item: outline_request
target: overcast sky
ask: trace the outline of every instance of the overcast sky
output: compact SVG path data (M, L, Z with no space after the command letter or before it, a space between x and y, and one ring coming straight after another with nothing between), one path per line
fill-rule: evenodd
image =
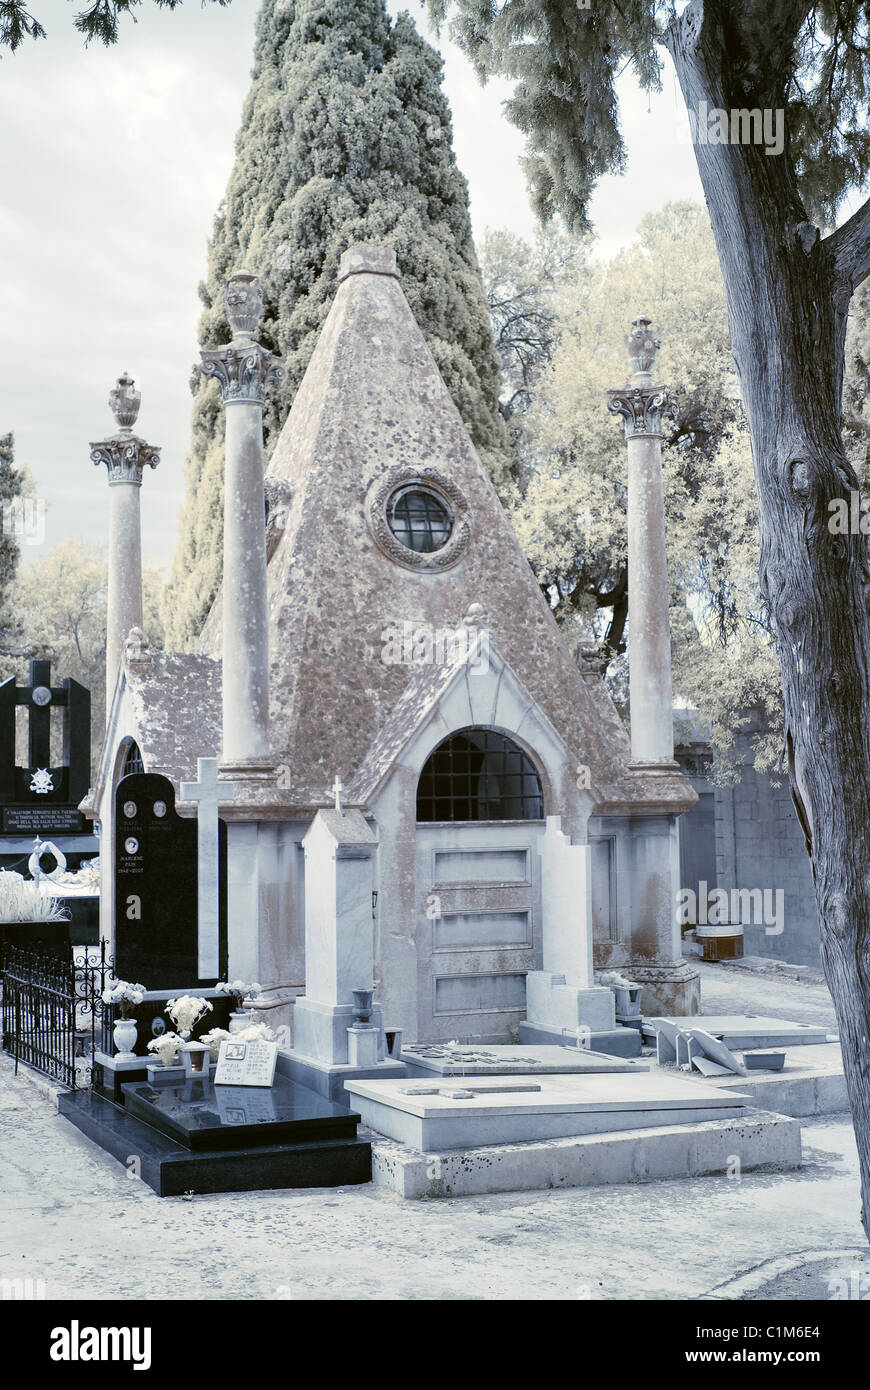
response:
M190 420L189 374L197 354L198 284L205 274L208 231L231 170L234 138L250 77L257 0L235 0L226 8L189 2L173 13L143 3L136 23L122 19L118 46L84 48L71 23L70 0L32 0L49 37L0 60L0 258L5 286L0 345L0 432L15 430L17 459L30 467L47 508L44 547L70 536L104 543L108 492L105 475L90 463L88 443L113 431L106 396L121 370L130 370L144 394L138 430L164 451L159 469L146 475L142 491L145 559L166 566L174 549ZM629 242L640 216L674 197L702 197L690 143L680 135L682 104L669 67L661 96L650 100L623 78L623 122L630 157L626 176L603 181L591 211L604 255ZM458 162L469 181L475 236L500 225L530 236L534 225L519 164L523 140L501 115L506 84L480 87L466 60L442 38ZM416 0L388 0L393 14L407 8L435 42ZM43 546L24 545L25 561L44 553Z

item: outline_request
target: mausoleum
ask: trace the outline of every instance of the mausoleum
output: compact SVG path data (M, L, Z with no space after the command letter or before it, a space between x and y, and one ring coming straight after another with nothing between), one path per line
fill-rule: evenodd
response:
M594 970L619 967L644 986L644 1013L689 1015L698 1008L698 974L682 959L675 905L679 881L677 819L697 798L665 747L635 753L595 665L569 651L404 297L393 251L359 244L344 254L332 309L261 484L257 484L257 408L277 361L254 341L258 293L250 275L229 282L234 344L203 355L225 398L228 431L224 592L217 597L195 653L152 651L141 633L141 569L136 545L113 543L109 562L119 600L109 641L111 698L101 763L82 810L102 826L102 934L115 934L118 786L126 774L148 772L170 779L181 815L197 814L182 785L195 782L199 757L220 760L219 813L226 826L226 929L229 975L304 992L293 1010L293 1051L327 1068L374 1063L375 1054L348 1037L355 989L374 989L374 1022L403 1030L405 1041L553 1042L583 1030L601 1050L623 1051L611 990L595 984ZM119 537L138 525L138 490L150 447L133 435L129 411L119 433L93 449L108 468ZM623 409L639 448L655 429L652 394L635 414L636 394ZM165 985L204 986L218 977L211 971Z

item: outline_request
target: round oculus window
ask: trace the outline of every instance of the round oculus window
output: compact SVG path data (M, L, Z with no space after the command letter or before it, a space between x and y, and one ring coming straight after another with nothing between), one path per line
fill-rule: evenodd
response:
M428 488L415 483L396 490L387 502L387 522L392 535L406 548L418 554L431 554L440 550L447 544L453 532L454 519L446 500Z

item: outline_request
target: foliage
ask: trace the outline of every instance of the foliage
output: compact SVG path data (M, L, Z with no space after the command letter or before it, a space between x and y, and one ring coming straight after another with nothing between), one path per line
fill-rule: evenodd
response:
M91 4L74 16L73 23L77 31L83 35L86 44L95 40L107 46L115 44L119 36L119 18L127 15L135 21L134 11L142 0L92 0ZM14 53L26 38L38 39L46 37L46 31L40 21L27 10L23 0L0 0L0 48L6 46ZM179 7L183 0L154 0L157 7L173 10ZM225 7L232 0L211 0L211 2Z
M723 287L704 208L686 202L669 204L642 220L635 243L606 264L592 259L587 246L556 278L545 270L536 287L534 250L507 238L488 240L483 264L498 287L515 264L525 271L524 299L547 306L547 349L536 359L517 441L524 461L520 497L512 517L524 548L570 644L596 639L617 704L625 705L627 592L625 444L621 425L605 411L606 392L627 378L624 335L641 310L651 318L663 344L655 374L669 386L677 414L666 428L665 477L676 691L697 705L712 728L722 776L747 704L758 709L762 728L752 735L757 758L766 766L775 761L782 720L775 659L759 589L756 507L749 443L732 364Z
M29 922L38 923L64 921L70 919L67 907L61 899L48 896L36 883L12 871L2 870L0 874L0 922Z
M616 78L629 67L645 90L659 90L664 29L678 13L674 0L625 0L617 5L582 7L539 0L427 0L438 25L452 15L450 31L484 80L496 74L516 81L513 95L505 104L506 115L528 138L526 162L534 204L544 221L559 211L575 231L588 231L588 202L600 176L623 173L627 156L620 128ZM734 55L735 66L754 48L749 67L757 79L780 82L785 75L789 148L804 203L811 213L830 224L848 188L861 186L870 171L870 135L867 98L870 10L864 0L799 0L775 6L782 23L773 23L769 4L733 0L717 7L727 49ZM736 91L734 105L745 106L744 93ZM798 37L792 42L787 33L792 24Z
M258 17L253 84L243 110L235 163L211 239L199 340L206 346L230 341L222 300L226 278L243 265L261 276L265 302L259 340L285 358L287 381L267 396L263 426L267 450L277 440L334 297L340 256L355 241L378 241L395 249L405 293L453 397L498 485L506 484L510 458L507 430L498 408L499 368L471 232L467 186L454 161L450 112L441 88L442 60L405 14L391 23L383 0L266 0ZM194 643L219 585L222 559L223 459L224 424L217 385L194 374L193 432L179 542L167 590L167 639L174 648Z

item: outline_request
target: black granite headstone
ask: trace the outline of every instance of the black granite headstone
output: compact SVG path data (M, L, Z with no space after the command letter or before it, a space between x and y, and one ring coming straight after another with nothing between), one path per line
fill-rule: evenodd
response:
M77 807L87 792L90 778L90 692L70 677L57 686L51 685L50 661L40 660L30 662L30 685L19 687L14 676L0 684L0 834L73 834L87 832L88 826ZM16 709L24 706L28 716L28 767L15 766ZM61 764L51 766L51 721L54 708L60 712L62 727Z
M150 989L194 988L214 984L218 978L226 978L227 964L226 899L226 825L220 822L220 888L219 977L200 978L198 970L198 879L197 820L177 816L173 784L158 774L134 773L120 780L115 795L115 974L120 978L143 984Z

